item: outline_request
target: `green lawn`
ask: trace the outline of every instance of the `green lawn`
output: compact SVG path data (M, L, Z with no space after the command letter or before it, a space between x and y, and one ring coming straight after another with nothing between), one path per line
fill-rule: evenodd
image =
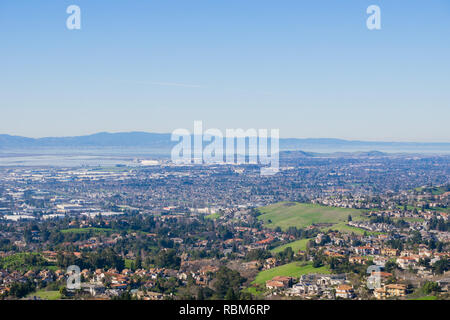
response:
M262 297L264 293L264 290L261 285L256 287L254 286L250 287L249 287L243 290L245 292L247 292L253 295L254 296L258 297Z
M425 296L423 297L416 298L414 299L410 299L413 300L437 300L437 297L435 296Z
M277 253L285 250L286 248L291 247L294 252L296 252L300 250L304 251L306 248L308 241L312 240L310 239L299 239L301 240L294 241L277 247L271 250L272 253Z
M132 265L134 264L135 260L131 259L124 259L124 262L125 268L130 269L131 269Z
M441 195L449 190L446 187L442 186L439 187L423 187L415 188L415 190L421 192L425 191L426 193L430 193L433 195Z
M392 220L396 221L403 220L407 222L424 222L424 218L416 218L408 217L405 217L401 218L395 218Z
M360 220L364 218L360 215L364 212L362 210L342 208L330 207L314 204L310 204L287 202L281 202L276 204L260 208L259 211L263 214L258 217L259 220L263 221L266 226L270 228L280 227L284 230L292 226L299 228L303 228L315 224L331 224L346 223L348 215L351 215L353 220Z
M6 257L0 258L0 269L5 269L22 271L46 269L53 265L47 261L43 258L41 254L34 252L25 252L23 253L17 253Z
M347 225L347 222L339 222L331 227L327 227L321 228L322 231L326 231L330 229L339 231L341 232L359 234L357 235L362 235L365 233L369 235L376 235L383 234L383 232L376 232L370 231L355 227Z
M56 300L61 299L61 295L59 291L51 291L39 290L39 291L29 294L28 297L33 297L35 296L40 298L44 300Z
M110 228L99 228L89 227L87 228L78 228L62 229L61 232L64 233L86 233L90 232L95 233L107 233L116 231Z
M265 282L271 279L276 276L283 276L300 277L301 275L315 273L325 274L330 273L329 269L326 267L314 268L310 262L306 264L301 262L294 262L280 266L267 270L261 271L256 277L252 284L265 284Z
M437 207L433 207L428 210L430 210L439 212L450 213L450 207L445 208Z
M212 213L214 214L210 214L204 217L207 219L211 219L215 220L219 218L220 218L220 214L218 213Z

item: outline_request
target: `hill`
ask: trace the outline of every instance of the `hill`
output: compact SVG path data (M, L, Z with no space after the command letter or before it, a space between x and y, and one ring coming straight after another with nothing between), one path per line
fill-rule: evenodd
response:
M342 225L346 223L349 215L351 215L353 220L358 220L364 218L360 215L364 212L362 210L342 208L330 207L313 204L298 203L290 202L282 202L257 209L262 213L258 218L269 228L274 228L279 227L284 230L292 226L299 228L304 228L313 225L319 225L319 227L330 227L334 225Z
M138 147L155 148L169 150L178 142L171 141L171 133L129 132L114 133L102 132L88 135L68 137L56 137L30 138L5 134L0 134L0 149L49 148L106 147ZM405 142L387 142L357 141L321 138L313 139L289 138L281 138L279 142L280 150L286 151L301 150L306 150L310 152L299 152L286 156L309 157L317 155L316 152L361 152L361 155L372 156L383 156L379 151L389 152L426 153L450 153L450 143L427 143Z
M306 250L307 244L311 239L300 239L277 247L271 250L272 253L276 253L284 251L285 249L289 247L295 252L302 250L302 251Z

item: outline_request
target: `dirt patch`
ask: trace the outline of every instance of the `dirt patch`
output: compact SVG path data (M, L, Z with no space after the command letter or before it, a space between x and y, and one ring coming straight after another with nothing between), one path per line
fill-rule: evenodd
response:
M317 224L313 224L312 226L320 228L326 227L330 227L334 225L333 223L315 223Z
M296 203L294 202L286 202L288 203L284 203L283 206L287 207L291 207L296 205Z

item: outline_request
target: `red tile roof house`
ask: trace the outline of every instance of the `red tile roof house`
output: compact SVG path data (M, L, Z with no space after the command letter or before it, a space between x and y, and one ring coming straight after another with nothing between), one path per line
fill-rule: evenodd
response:
M350 299L354 297L355 296L354 293L353 287L348 285L342 284L344 285L339 285L336 289L336 297L342 298L345 299Z
M293 282L293 278L292 277L284 276L276 276L271 280L275 281L279 281L283 283L284 284L289 287L291 286Z
M403 269L408 269L410 266L413 267L416 265L416 259L413 257L401 257L397 258L397 264Z
M268 280L267 282L266 280L266 288L271 290L274 289L280 289L287 288L287 287L283 282L279 281Z
M282 276L277 276L270 280L266 281L266 288L271 289L278 289L287 288L291 286L293 281L293 279L292 277Z
M362 246L360 247L356 247L355 250L356 253L362 255L376 254L380 251L377 248L369 246Z
M350 263L357 264L364 264L368 259L364 257L350 257L349 260Z
M115 284L111 284L111 288L114 289L120 289L125 290L127 288L127 284L125 283L121 284L123 283L117 283Z

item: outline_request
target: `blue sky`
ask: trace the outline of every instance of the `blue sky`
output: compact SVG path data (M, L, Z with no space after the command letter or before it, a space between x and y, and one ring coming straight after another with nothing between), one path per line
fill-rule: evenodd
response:
M406 141L450 141L450 0L414 1L317 0L313 1L289 0L176 0L109 1L91 0L51 1L1 0L0 5L0 132L33 137L81 135L102 131L118 132L125 131L170 132L177 128L192 129L194 120L203 120L204 128L279 128L281 137L326 137L365 140ZM382 29L371 31L366 28L366 8L373 3L381 8ZM81 9L81 30L67 30L66 25L66 7L76 3Z

